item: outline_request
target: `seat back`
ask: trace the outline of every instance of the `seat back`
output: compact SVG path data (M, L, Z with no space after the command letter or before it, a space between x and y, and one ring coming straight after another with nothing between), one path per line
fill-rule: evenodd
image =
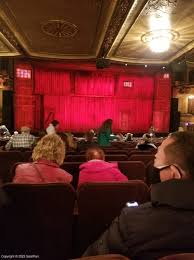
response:
M84 162L64 162L61 166L61 168L68 172L69 173L73 176L73 179L72 184L75 189L77 189L79 176L79 166Z
M105 154L105 160L108 161L127 161L128 159L128 155L124 154Z
M79 155L67 155L64 161L67 162L85 162L86 160L86 156L83 154Z
M106 154L105 156L105 160L108 161L123 161L128 160L128 156L125 154ZM66 162L85 162L86 160L86 156L83 154L79 155L67 155L65 159Z
M161 260L194 260L194 253L184 253L180 254L175 254L167 256L160 258L158 259Z
M24 151L23 153L22 151L22 156L23 160L21 161L25 162L29 162L32 161L32 157L31 159L32 155L32 151Z
M141 181L137 180L132 180L134 181L124 182L98 183L85 183L81 185L78 189L77 194L79 214L78 217L78 232L77 236L78 250L79 254L83 253L86 248L99 237L102 232L109 226L115 217L119 215L122 209L128 201L136 201L139 203L143 203L148 201L149 193L147 185Z
M131 155L129 158L130 161L142 161L145 165L146 167L149 162L154 160L155 156L154 154L134 154L136 155Z
M11 169L11 168L16 162L20 162L23 161L22 153L18 151L0 151L0 179L1 179L3 183L11 181L10 178L9 173Z
M129 153L129 150L127 149L113 149L111 150L112 149L105 151L105 154L109 155L116 154L126 154L128 157Z
M76 260L130 260L130 259L122 255L118 254L109 254L105 255L91 256L79 258L73 259Z
M8 195L9 202L3 210L1 215L4 224L1 228L1 233L3 233L3 240L1 244L3 247L1 253L4 252L12 254L17 254L18 252L28 252L28 254L36 254L40 256L40 259L67 259L71 256L72 238L72 233L73 213L75 197L75 192L72 186L68 184L61 184L57 183L49 184L16 184L11 183L3 185L3 189Z
M152 150L144 150L134 149L130 149L129 153L129 157L133 155L144 154L152 154Z
M118 164L118 166L121 172L126 175L129 180L134 180L136 179L140 180L145 181L146 177L146 169L144 163L140 161L119 161Z

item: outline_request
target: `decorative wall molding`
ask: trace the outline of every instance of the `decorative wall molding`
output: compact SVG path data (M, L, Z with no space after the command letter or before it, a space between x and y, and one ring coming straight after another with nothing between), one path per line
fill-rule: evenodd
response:
M107 31L99 53L99 56L102 57L106 56L113 43L113 42L117 35L128 13L133 3L133 1L131 0L119 0L115 10L113 14L112 18Z
M15 47L20 54L26 53L24 51L24 50L17 40L13 33L11 31L3 20L0 17L0 30L1 32L4 36L10 43L13 47Z

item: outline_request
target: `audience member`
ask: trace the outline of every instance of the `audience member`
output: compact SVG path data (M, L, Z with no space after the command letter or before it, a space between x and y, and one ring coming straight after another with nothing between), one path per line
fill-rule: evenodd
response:
M111 135L112 131L112 119L108 119L104 121L99 129L98 134L98 144L101 146L110 146Z
M16 134L12 135L10 139L6 145L5 148L6 150L15 149L32 149L35 144L35 136L31 135L30 132L31 129L27 126L22 126L21 129L21 134Z
M88 149L89 148L94 146L95 145L96 145L94 138L95 134L94 130L90 129L92 130L87 131L85 135L85 138L78 143L78 149L79 151Z
M33 163L27 163L19 164L16 168L16 173L13 182L16 183L48 183L57 182L70 183L72 180L72 175L71 175L58 167L63 163L65 156L65 147L64 143L60 137L55 134L47 135L42 138L38 143L34 149L32 155Z
M62 138L65 143L66 149L68 152L73 152L77 150L77 144L75 140L74 141L74 137L72 133L68 132L63 134L62 133Z
M123 174L122 174L118 168L118 167L117 163L111 163L104 161L105 159L105 155L102 149L101 149L97 147L92 147L94 148L89 148L86 152L86 156L87 162L80 165L80 171L78 185L79 185L86 182L107 182L124 181L128 181L127 177Z
M53 120L46 129L47 134L53 134L57 133L57 131L59 127L59 121L55 120Z
M140 150L146 150L153 149L157 149L157 146L156 148L155 144L152 143L152 139L150 135L148 134L144 134L142 138L142 140L139 140L141 141L137 144L136 148L138 148Z
M154 126L151 126L148 131L148 133L151 138L155 137L155 130Z
M5 125L0 125L0 138L7 138L8 136L8 139L11 135L8 129Z
M174 132L165 139L159 148L155 157L154 166L158 168L160 172L160 182L151 186L151 202L149 202L133 208L125 207L122 211L120 216L114 220L109 229L92 245L85 252L84 256L115 253L119 253L134 259L157 259L166 255L183 252L194 252L193 239L194 241L194 198L194 133L190 132Z
M131 133L127 133L124 138L124 141L127 142L134 140L133 139L133 134Z

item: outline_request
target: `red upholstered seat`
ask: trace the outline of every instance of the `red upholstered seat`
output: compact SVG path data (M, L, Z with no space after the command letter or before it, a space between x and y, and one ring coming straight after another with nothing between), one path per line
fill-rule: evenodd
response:
M68 259L71 257L72 241L72 234L73 214L74 204L76 195L72 186L68 184L53 184L5 184L2 189L7 193L9 201L6 207L1 210L1 234L3 238L0 245L0 253L6 252L8 254L17 254L21 252L20 254L35 254L40 256L39 259Z
M30 151L20 152L22 151L0 151L0 166L1 164L0 173L0 178L2 181L4 183L12 181L12 177L15 176L12 174L12 170L11 170L15 163L20 162L26 162L30 160L32 152Z
M128 201L136 201L139 203L143 203L148 201L149 193L147 185L144 182L137 180L127 182L97 183L87 183L83 184L78 188L77 195L79 212L78 219L78 231L77 238L78 248L79 254L82 254L85 249L100 236L100 235L111 223L114 218L119 215L122 209Z
M146 169L144 163L140 161L119 161L118 164L118 166L121 172L126 175L129 180L134 180L136 179L140 180L145 181L146 175Z
M158 260L194 260L194 253L183 253L181 254L175 254L163 257Z
M105 160L108 161L123 161L128 160L128 156L125 154L106 154L105 156ZM85 162L86 160L86 156L83 154L79 155L67 155L65 159L66 162Z
M75 189L77 189L79 176L79 166L84 162L64 162L61 166L61 168L68 172L69 173L73 176L73 180L71 184L72 184Z
M142 161L145 165L146 167L149 162L154 160L155 156L154 154L134 154L136 155L131 155L129 158L130 161Z
M130 259L122 255L116 254L106 254L108 255L104 255L92 256L79 258L73 259L76 260L83 260L81 259L86 260L130 260Z
M10 178L9 173L11 168L16 162L20 162L23 161L22 152L16 151L0 151L0 177L3 183L11 181Z

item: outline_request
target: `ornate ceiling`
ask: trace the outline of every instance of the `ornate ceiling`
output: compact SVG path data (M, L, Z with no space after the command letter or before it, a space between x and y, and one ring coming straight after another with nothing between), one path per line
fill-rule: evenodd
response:
M145 11L148 5L148 0L47 0L41 0L37 1L27 0L0 0L0 56L13 56L32 57L44 59L63 59L93 60L99 57L105 57L113 61L136 64L161 64L168 63L187 53L193 53L194 41L194 0L178 0L176 8L170 17L172 29L176 31L179 35L178 39L172 43L170 49L164 53L155 53L151 52L148 46L142 40L142 35L149 31L149 16Z

